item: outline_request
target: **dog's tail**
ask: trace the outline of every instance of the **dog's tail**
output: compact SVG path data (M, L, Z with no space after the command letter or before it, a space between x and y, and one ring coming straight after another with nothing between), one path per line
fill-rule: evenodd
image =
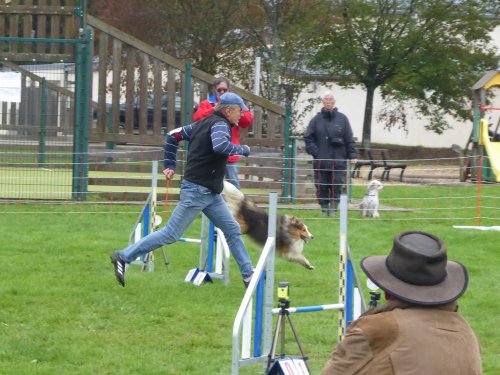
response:
M234 216L238 211L241 203L244 199L244 194L239 190L231 183L224 180L224 186L222 194L224 195L224 198Z

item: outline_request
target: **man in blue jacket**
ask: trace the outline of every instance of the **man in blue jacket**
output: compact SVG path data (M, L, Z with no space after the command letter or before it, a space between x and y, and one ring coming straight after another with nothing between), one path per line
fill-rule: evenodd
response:
M241 116L243 110L248 110L241 97L233 93L226 93L221 96L213 114L200 121L174 130L166 135L166 143L164 149L164 174L168 180L173 177L176 165L176 155L179 143L184 140L190 141L184 177L181 184L180 202L174 210L169 220L163 228L150 234L119 252L111 253L111 260L113 264L116 278L121 285L125 287L125 280L124 276L126 264L164 245L176 242L195 219L201 211L223 232L233 256L239 267L245 286L249 284L253 271L253 266L241 236L240 226L233 217L221 195L226 164L230 155L238 155L249 156L250 148L246 145L238 145L231 143L231 126L237 123Z
M323 107L320 112L312 118L305 133L304 139L307 153L313 156L314 181L315 181L317 200L325 217L335 213L339 203L342 189L346 182L347 166L347 161L356 159L355 142L350 124L348 118L335 107L335 99L332 92L327 92L323 97Z

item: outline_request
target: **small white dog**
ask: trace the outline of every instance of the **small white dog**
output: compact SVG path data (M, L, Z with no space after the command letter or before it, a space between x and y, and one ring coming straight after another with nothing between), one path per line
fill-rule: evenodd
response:
M366 189L365 194L362 201L360 205L360 212L362 217L366 217L379 218L378 207L379 209L379 193L383 188L381 182L377 180L371 180Z

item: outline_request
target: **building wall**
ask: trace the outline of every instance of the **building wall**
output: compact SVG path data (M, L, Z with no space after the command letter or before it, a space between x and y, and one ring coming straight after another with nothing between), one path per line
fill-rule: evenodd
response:
M460 122L450 117L447 120L451 128L439 135L431 131L425 130L426 121L418 118L414 113L410 113L408 119L409 125L407 131L395 128L389 130L384 128L384 124L377 121L377 115L383 107L380 92L376 91L372 123L372 142L377 143L397 144L406 146L443 147L451 147L452 143L464 147L470 135L472 128L472 122ZM321 97L325 92L331 89L335 95L338 109L347 115L351 123L355 137L361 141L366 93L363 88L359 87L351 89L342 88L334 83L327 85L315 83L305 90L310 92L301 94L298 101L298 110L302 112L308 103L308 99ZM321 103L317 103L304 117L297 125L299 129L305 129L310 119L322 108ZM491 33L495 44L500 51L500 25ZM500 110L487 114L491 122L496 125L499 118ZM500 107L500 96L497 91L497 98L494 103L494 107Z

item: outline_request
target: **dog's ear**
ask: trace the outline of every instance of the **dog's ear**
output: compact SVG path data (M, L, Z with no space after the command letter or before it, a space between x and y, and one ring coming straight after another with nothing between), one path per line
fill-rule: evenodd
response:
M299 228L304 224L295 216L288 216L287 214L290 224L296 227L300 227Z
M291 223L294 227L303 232L308 233L309 233L309 231L307 227L303 221L298 218L294 216L292 216L291 219Z

